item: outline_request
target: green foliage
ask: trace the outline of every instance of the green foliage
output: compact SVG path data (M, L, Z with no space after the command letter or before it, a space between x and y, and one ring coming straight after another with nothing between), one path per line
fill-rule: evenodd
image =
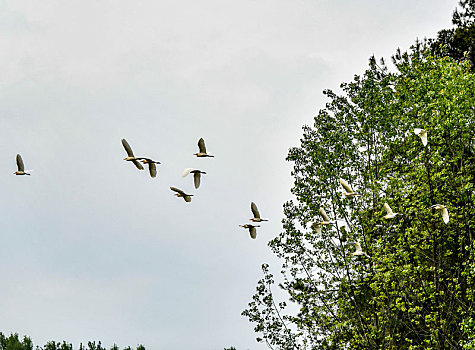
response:
M11 334L8 338L0 331L0 350L33 350L33 343L30 338L25 336L23 340L19 340L19 337L17 333ZM73 350L73 345L64 341L62 343L53 341L48 341L44 347L36 347L36 350ZM87 348L81 343L78 350L108 350L102 346L100 341L96 344L95 340L94 342L88 342ZM136 350L146 350L143 345L138 345ZM109 350L119 350L119 346L115 345ZM132 350L132 348L128 347L123 350Z
M0 332L0 350L33 350L33 344L30 338L29 338L25 336L21 341L17 333L13 334L12 334L8 337L7 337Z
M256 324L255 330L270 348L291 349L458 349L469 337L467 330L473 323L475 281L471 274L474 258L470 253L475 227L474 185L475 159L474 125L475 121L475 76L470 73L468 64L447 58L434 58L417 52L404 54L396 58L397 73L389 73L383 63L380 67L373 58L366 73L341 86L345 94L341 97L329 90L324 92L331 100L315 118L314 127L304 126L301 146L290 149L288 159L294 163L292 192L297 199L284 204L283 232L268 244L282 262L283 288L296 312L286 314L286 303L277 304L271 287L275 283L267 265L263 265L264 278L259 282L253 300L243 314ZM319 234L312 224L321 220L318 208L324 208L332 219L338 219L337 225L325 225ZM338 178L344 178L360 196L343 198ZM439 211L429 208L436 204L443 204L448 208L450 219L448 225L443 222ZM387 202L395 212L404 214L393 219L385 220L383 206ZM419 136L414 133L414 128L422 128L428 131L428 145L424 147ZM354 245L349 242L359 242L368 256L353 256Z
M57 343L54 341L49 341L43 348L43 350L73 350L73 348L72 344L69 344L64 341L61 343Z
M454 11L452 22L456 27L453 29L445 29L438 32L437 39L429 41L432 52L439 56L448 56L458 60L463 60L466 56L471 63L472 70L475 70L475 0L463 0L459 1L461 8Z
M461 327L462 331L466 334L468 340L462 341L463 349L468 350L475 350L475 316L473 312L467 313L467 317L463 321ZM475 281L475 265L469 265L467 271L467 279L471 281ZM472 246L470 249L472 257L472 261L475 260L475 250ZM470 297L472 300L474 298L473 293L475 292L473 289L468 292L471 294Z

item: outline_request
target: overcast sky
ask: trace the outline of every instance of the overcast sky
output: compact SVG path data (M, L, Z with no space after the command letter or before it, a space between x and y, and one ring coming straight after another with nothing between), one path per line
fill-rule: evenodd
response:
M285 0L202 0L141 0L0 0L0 210L2 218L0 252L0 331L30 336L36 345L43 345L49 340L67 340L77 348L80 341L101 340L106 347L144 344L147 349L185 349L208 350L234 346L238 349L266 349L266 345L256 343L252 325L240 315L250 301L264 262L270 263L276 275L280 269L279 261L270 253L266 243L281 231L282 204L290 198L292 164L285 162L288 149L299 144L303 124L313 124L313 117L327 101L321 92L327 88L338 90L339 84L364 71L370 55L389 59L398 47L406 50L417 38L434 37L439 29L450 28L456 0ZM122 159L127 157L120 141L126 137L136 155L159 159L158 176L154 179ZM262 216L271 220L260 227L255 241L239 225L249 221L251 200L257 203ZM194 166L207 172L198 191L193 188L191 177L181 178L182 170ZM26 169L33 169L32 176L14 176L16 153L22 154ZM204 137L208 150L216 158L196 159L198 138ZM191 204L173 196L169 186L176 186L194 194Z

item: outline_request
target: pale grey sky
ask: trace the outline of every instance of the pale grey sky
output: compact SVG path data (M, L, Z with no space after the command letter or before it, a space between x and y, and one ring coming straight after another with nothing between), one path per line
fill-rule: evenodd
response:
M398 46L406 50L417 38L434 37L439 29L451 27L451 15L458 1L432 0L367 1L320 0L162 1L96 0L0 0L0 119L1 123L0 180L2 223L0 251L0 332L31 336L37 346L49 340L65 340L77 347L80 341L101 340L106 347L143 344L149 349L221 349L232 346L240 349L266 349L265 345L256 343L252 325L240 314L252 297L263 261L270 263L276 275L281 267L266 245L281 230L282 204L290 198L291 166L285 160L288 148L299 144L302 124L313 124L313 117L326 101L321 92L327 88L338 90L339 84L364 71L371 54L389 59ZM137 156L144 155L161 161L156 180L126 162L120 139L127 138ZM262 215L271 221L261 224L256 241L250 239L248 232L238 227L250 218L250 201L256 202ZM192 179L180 177L186 167L197 167L207 172L198 191L193 188ZM27 169L34 169L31 177L14 176L16 153L22 154ZM203 137L214 159L195 159L198 138ZM176 186L195 194L191 204L173 196L168 186Z

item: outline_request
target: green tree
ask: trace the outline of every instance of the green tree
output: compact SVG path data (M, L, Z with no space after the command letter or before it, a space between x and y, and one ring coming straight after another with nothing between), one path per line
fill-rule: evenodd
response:
M43 350L73 350L73 348L72 344L69 344L64 341L61 344L60 342L56 343L55 341L49 341L43 348Z
M454 11L452 19L452 23L455 25L455 29L446 29L439 31L436 39L428 40L433 53L439 56L448 56L461 61L466 55L471 63L472 70L475 70L475 0L460 0L459 4L461 8Z
M473 311L467 314L466 318L462 321L462 330L467 336L467 340L463 341L463 349L468 350L475 350L475 316ZM467 279L472 280L470 281L475 281L475 265L470 265L467 271ZM475 250L471 246L472 261L475 260ZM475 291L470 289L471 296L470 294L470 300L475 298L473 294Z
M368 70L350 83L340 85L345 95L339 96L328 89L324 93L331 99L315 118L314 127L304 126L301 146L290 149L288 160L294 162L292 194L297 198L284 204L283 232L269 243L272 251L283 260L281 288L291 305L277 301L274 279L267 265L263 265L264 278L258 282L256 293L243 314L256 324L255 330L271 349L459 349L469 338L462 326L474 313L474 281L469 272L475 260L470 254L475 226L474 186L475 160L474 124L475 120L475 76L470 73L468 64L448 58L435 58L416 50L410 54L402 54L395 61L397 73L390 73L382 61L379 66L372 57ZM343 197L339 178L347 180L359 196ZM338 223L321 227L320 207L324 209ZM450 219L448 225L443 222L439 211L430 206L441 204L448 208ZM385 221L383 203L388 203L395 212L403 214ZM415 128L425 129L428 134L428 145L424 147L419 136L414 133ZM354 256L355 246L352 242L359 242L368 256Z
M0 350L33 350L33 344L30 338L29 338L25 336L21 341L17 333L11 335L7 337L2 333L0 331Z

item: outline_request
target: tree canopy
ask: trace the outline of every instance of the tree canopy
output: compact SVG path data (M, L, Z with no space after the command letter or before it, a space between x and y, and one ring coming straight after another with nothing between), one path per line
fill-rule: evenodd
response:
M30 337L25 336L20 340L19 336L17 333L7 336L0 332L0 350L33 350L34 346L32 341ZM49 341L42 347L36 346L35 350L73 350L73 345L65 341L59 342L53 341ZM107 350L107 348L103 347L100 341L96 344L96 341L89 341L86 348L82 343L79 346L79 350ZM119 347L117 345L113 345L109 350L119 350ZM138 345L136 350L146 350L143 345ZM132 350L131 346L123 349L126 350Z
M243 314L256 323L255 330L271 349L439 349L468 347L474 312L473 246L475 208L474 204L475 144L473 129L475 120L475 77L470 71L469 63L448 58L437 58L414 49L412 53L398 54L394 60L396 72L390 72L383 62L379 66L373 58L364 74L341 86L343 94L339 95L329 90L324 91L330 100L315 118L314 127L304 126L300 147L291 148L287 159L294 163L292 192L296 197L284 205L283 232L269 243L272 251L283 260L281 289L290 305L276 301L274 279L267 265L263 265L264 277L258 284L253 300ZM343 196L339 178L347 181L358 196ZM398 216L384 220L386 202ZM335 223L322 224L321 207ZM424 146L419 129L426 130L428 143ZM354 255L356 243L360 244L365 255ZM450 220L446 224L441 215L444 206L447 210Z
M472 70L475 70L475 0L459 0L460 9L456 9L453 14L452 23L456 26L452 29L446 29L439 31L436 39L429 40L430 46L433 53L439 56L449 56L458 60L464 59L466 55L471 63Z

